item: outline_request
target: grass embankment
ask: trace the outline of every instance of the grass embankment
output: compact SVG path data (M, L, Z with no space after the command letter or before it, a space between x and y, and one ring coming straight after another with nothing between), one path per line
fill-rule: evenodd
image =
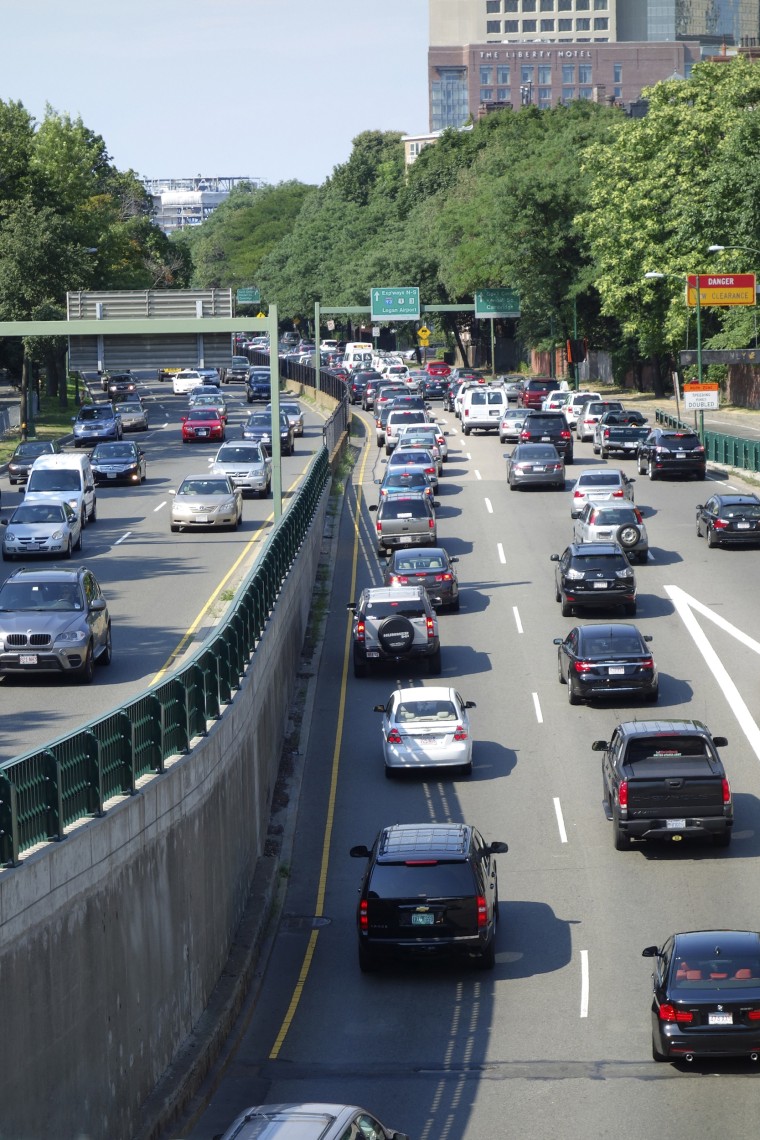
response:
M48 397L41 391L40 410L34 415L34 437L30 434L28 438L53 439L72 434L72 417L76 416L78 408L76 402L75 381L70 377L68 384L66 408L61 406L58 397ZM9 459L22 437L20 429L16 429L0 441L0 463L5 463Z

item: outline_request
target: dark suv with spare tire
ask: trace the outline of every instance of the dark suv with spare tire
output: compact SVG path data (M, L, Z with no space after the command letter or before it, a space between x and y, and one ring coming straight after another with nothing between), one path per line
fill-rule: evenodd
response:
M424 586L366 588L360 596L358 603L350 603L348 608L354 612L353 633L353 653L354 673L356 677L366 677L372 664L384 662L402 662L425 658L431 675L441 674L441 653L437 617Z
M478 967L491 970L495 963L495 941L498 918L498 890L495 854L507 852L506 842L486 843L476 828L464 823L427 823L396 824L382 829L371 849L363 845L350 848L350 856L368 860L360 889L357 919L360 970L371 971L390 958L421 959L455 956L469 959Z

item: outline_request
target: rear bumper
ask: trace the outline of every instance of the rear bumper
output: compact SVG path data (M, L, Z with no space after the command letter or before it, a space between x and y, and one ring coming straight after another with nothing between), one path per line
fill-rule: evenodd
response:
M478 935L444 938L407 938L381 939L360 935L360 945L372 956L389 960L396 959L411 959L449 957L480 957L487 949L495 934L492 929L487 938Z
M687 1028L685 1031L679 1024L661 1023L657 1015L653 1012L653 1039L659 1052L668 1057L675 1059L690 1054L696 1057L747 1056L754 1053L760 1053L760 1030L746 1026L734 1026L729 1029L723 1028L718 1029L707 1026L696 1029Z
M620 830L633 839L646 840L671 839L675 836L683 836L697 838L708 838L725 834L733 825L733 818L717 816L702 818L686 818L684 828L668 828L666 819L618 819Z

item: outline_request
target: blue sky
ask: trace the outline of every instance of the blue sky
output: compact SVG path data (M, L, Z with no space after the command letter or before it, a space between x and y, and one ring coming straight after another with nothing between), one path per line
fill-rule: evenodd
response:
M417 133L428 129L426 69L428 28L426 0L192 0L0 0L1 56L0 99L19 101L39 120L48 105L82 119L87 127L102 135L118 168L133 168L140 176L249 175L274 183L291 178L318 183L350 155L352 139L363 130L376 129Z

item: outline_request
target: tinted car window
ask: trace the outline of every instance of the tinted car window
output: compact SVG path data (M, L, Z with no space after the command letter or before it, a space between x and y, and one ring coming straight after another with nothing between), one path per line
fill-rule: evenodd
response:
M662 434L658 442L659 446L665 447L672 451L685 451L697 449L701 447L700 439L695 435L674 435Z
M393 519L416 518L425 518L429 513L429 509L426 503L419 499L383 500L380 508L380 512L383 518Z
M586 554L582 555L576 555L573 559L573 564L577 569L585 571L595 568L609 570L610 572L620 568L622 561L627 565L624 555L610 554Z
M378 863L374 868L368 890L368 898L396 898L405 897L420 898L453 897L473 894L473 874L465 862L448 863L439 862L431 865L384 864Z
M620 475L616 472L612 472L598 471L600 472L584 473L578 480L578 486L587 486L591 487L604 486L618 486L620 483Z

